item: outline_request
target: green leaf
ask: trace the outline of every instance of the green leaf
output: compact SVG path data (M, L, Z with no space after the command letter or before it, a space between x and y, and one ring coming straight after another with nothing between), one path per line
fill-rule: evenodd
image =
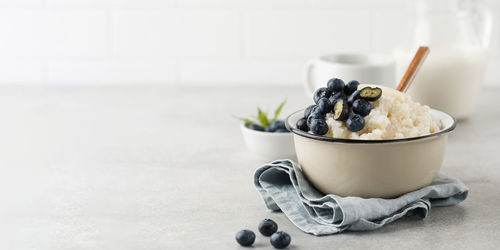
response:
M233 117L244 122L244 125L247 126L251 124L257 124L257 123L247 118L243 118L234 116Z
M287 99L285 99L276 109L274 113L274 116L271 122L275 121L278 117L282 109L286 103Z
M258 114L257 118L260 122L263 127L266 127L269 123L267 116L268 115L264 112L258 107Z

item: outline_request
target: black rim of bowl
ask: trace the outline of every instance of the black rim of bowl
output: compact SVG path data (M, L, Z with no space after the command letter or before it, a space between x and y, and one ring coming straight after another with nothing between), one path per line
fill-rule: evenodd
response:
M435 110L445 114L451 118L453 122L450 126L435 133L416 137L412 137L397 139L375 140L351 139L339 138L335 138L312 134L298 129L293 125L289 121L292 116L300 112L304 113L304 109L291 113L285 120L285 125L289 131L295 134L312 139L316 140L333 142L350 143L385 143L400 142L418 140L431 137L437 136L448 133L455 129L456 125L456 119L452 116L445 112L437 110Z

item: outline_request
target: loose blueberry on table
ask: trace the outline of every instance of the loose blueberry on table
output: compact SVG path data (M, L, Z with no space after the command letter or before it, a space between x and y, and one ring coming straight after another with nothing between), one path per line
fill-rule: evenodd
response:
M253 244L255 240L255 235L253 231L249 230L242 230L238 232L235 237L236 241L242 246L249 246Z
M278 230L278 226L277 223L270 219L266 219L261 222L260 223L258 227L260 233L265 236L270 236Z
M265 219L259 223L258 229L261 234L265 236L270 236L270 243L276 248L281 249L286 247L290 245L291 239L290 235L283 231L277 232L278 228L277 223L270 219ZM250 246L254 243L255 239L255 234L250 230L242 230L236 233L236 241L242 246L246 247Z
M333 118L338 121L345 121L346 126L350 131L355 132L362 130L365 125L364 117L368 115L372 111L373 103L379 100L382 95L382 89L375 87L364 87L358 91L359 82L355 80L349 81L346 85L342 79L332 78L327 83L327 88L323 87L316 90L313 95L313 99L316 104L310 106L305 109L303 118L299 119L296 124L297 128L305 132L310 132L317 135L324 135L328 133L329 127L325 120L326 114L333 113Z
M291 240L291 239L290 235L285 232L279 231L281 232L277 232L272 235L271 234L270 240L271 244L276 248L281 249L286 247L290 244Z

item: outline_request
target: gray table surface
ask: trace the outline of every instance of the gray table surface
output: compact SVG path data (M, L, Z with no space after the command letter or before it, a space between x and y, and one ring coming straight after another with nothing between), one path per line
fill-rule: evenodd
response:
M104 87L46 88L1 87L0 96L0 163L0 249L241 249L234 241L234 235L239 229L247 228L256 231L260 219L271 218L278 222L280 229L289 232L292 237L291 249L360 249L364 248L405 249L429 248L438 249L492 249L500 247L500 105L500 88L484 88L477 111L470 119L461 122L450 137L442 172L459 178L470 187L470 197L459 206L432 209L429 217L423 220L405 218L373 232L348 232L332 236L318 237L301 232L281 213L272 213L267 210L252 183L253 171L267 160L247 151L239 130L239 122L231 118L232 114L243 116L254 113L256 104L271 108L288 96L284 114L303 107L310 102L299 87L249 87ZM258 234L254 249L271 249L268 239Z

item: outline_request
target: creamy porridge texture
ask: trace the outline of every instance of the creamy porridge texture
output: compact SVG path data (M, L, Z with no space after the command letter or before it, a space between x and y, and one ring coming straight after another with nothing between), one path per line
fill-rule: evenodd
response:
M377 86L383 90L382 98L372 103L373 108L369 114L365 118L365 125L363 129L356 132L352 132L347 129L344 122L333 120L333 113L328 113L325 120L328 125L329 129L325 136L337 138L374 140L393 139L406 138L427 135L441 130L441 122L437 119L432 117L429 112L430 108L413 101L410 96L394 89L382 86Z

